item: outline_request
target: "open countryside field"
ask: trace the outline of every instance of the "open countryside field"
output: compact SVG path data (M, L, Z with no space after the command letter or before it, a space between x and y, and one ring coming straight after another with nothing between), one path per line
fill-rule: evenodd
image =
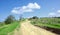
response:
M60 18L42 18L38 19L32 19L31 22L32 24L38 27L39 27L50 30L50 31L60 34L59 31L60 33Z
M60 35L60 0L0 0L0 35Z
M16 34L20 35L58 35L56 34L51 32L41 28L35 26L30 23L30 21L26 20L24 21L20 22L22 23L16 22L15 21L12 25L10 24L5 26L1 28L0 29L1 30L0 33L1 31L0 35L18 35ZM47 33L48 33L49 34L47 34Z
M60 0L0 0L0 35L60 35Z
M36 19L34 20L33 18L32 22L33 26L34 24L40 26L38 25L43 26L47 26L48 27L60 29L60 18L39 18L41 19Z

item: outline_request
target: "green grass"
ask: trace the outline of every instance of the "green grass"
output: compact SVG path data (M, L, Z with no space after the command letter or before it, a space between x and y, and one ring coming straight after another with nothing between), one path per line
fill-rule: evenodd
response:
M40 26L44 26L52 28L60 29L60 24L45 24L39 23L36 25Z
M31 23L34 25L40 26L44 26L52 28L60 29L60 18L43 18L39 19L31 20Z
M19 24L19 22L15 21L17 22L14 22L8 25L6 25L0 28L0 35L7 35L8 33L13 31Z
M8 35L6 34L10 33L10 35L13 35L14 32L13 31L17 28L20 28L20 23L26 20L27 19L21 19L23 20L13 22L13 23L6 25L0 27L0 35ZM19 31L18 29L16 30Z

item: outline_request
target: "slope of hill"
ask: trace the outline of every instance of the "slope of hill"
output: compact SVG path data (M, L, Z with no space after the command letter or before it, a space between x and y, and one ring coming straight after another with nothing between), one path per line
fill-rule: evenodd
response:
M0 27L0 35L7 35L8 33L13 31L19 24L17 23L20 23L16 21L8 25L3 25L5 26Z
M31 23L36 26L46 29L48 29L50 31L54 32L58 34L60 34L60 18L55 17L53 18L41 18L35 19L31 19Z

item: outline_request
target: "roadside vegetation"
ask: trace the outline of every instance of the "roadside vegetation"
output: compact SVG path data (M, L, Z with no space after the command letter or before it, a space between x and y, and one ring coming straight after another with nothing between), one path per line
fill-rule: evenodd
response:
M32 24L38 27L45 28L46 27L58 29L60 30L60 17L51 17L39 18L35 16L31 18L29 18L27 19L31 21L31 25ZM17 21L13 15L9 15L5 20L6 21L0 22L0 35L7 35L9 33L14 31L17 27L18 25L20 28L20 22L22 22L26 20L27 18L24 19L24 18L20 16L20 19L18 20Z
M31 23L36 26L44 27L48 27L53 28L60 29L60 18L58 17L51 17L39 18L35 16L29 19L30 21L31 19Z
M5 25L0 28L0 35L6 35L10 32L14 31L14 30L19 24L20 23L16 21L10 24L6 25Z
M16 28L16 27L20 25L21 20L16 20L14 16L13 15L9 15L5 20L6 21L0 22L0 35L6 35L11 32L13 32Z

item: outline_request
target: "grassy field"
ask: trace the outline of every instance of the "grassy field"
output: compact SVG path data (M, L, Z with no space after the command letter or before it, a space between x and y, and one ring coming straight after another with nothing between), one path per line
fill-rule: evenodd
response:
M27 19L23 19L19 21L15 21L9 24L4 24L4 25L0 27L0 35L7 35L9 32L11 35L15 32L13 32L15 29L20 27L20 23L26 20Z
M0 28L0 35L6 35L10 32L14 31L14 29L20 24L18 23L20 22L16 21L10 24L6 25L5 25L1 27Z
M44 26L52 28L60 29L60 18L39 18L37 19L31 19L31 24L39 26L44 27ZM0 35L7 35L8 33L13 32L16 28L16 27L20 25L19 23L26 20L27 19L24 19L22 20L19 22L20 21L16 21L10 24L1 26L0 29ZM11 33L11 34L12 34L13 33Z
M42 26L44 26L52 28L60 29L60 18L40 18L38 19L32 19L31 22L33 25Z

